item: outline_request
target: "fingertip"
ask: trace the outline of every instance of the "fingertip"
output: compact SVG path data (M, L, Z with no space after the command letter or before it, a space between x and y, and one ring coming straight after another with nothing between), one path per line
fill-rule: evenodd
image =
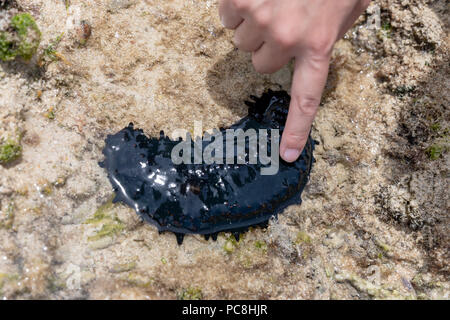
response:
M282 136L280 148L280 157L285 161L290 163L296 161L300 156L306 143L306 139L302 135L292 134L289 128L285 128L284 132Z
M280 155L282 159L288 162L293 162L299 157L307 141L313 121L317 112L323 87L326 80L328 65L326 61L313 61L296 59L296 65L293 80L291 94L291 101L280 147Z
M290 163L296 161L299 157L301 153L301 150L293 148L286 148L283 153L282 151L281 157L283 160Z

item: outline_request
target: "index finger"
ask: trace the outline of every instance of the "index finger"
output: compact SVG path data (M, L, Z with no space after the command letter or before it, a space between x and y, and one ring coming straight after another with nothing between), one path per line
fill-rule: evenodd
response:
M322 92L327 78L329 65L329 56L322 57L300 57L296 58L293 78L291 90L291 100L287 119L280 146L280 157L287 162L293 162L299 157L307 141L311 127L313 121L317 112L321 97Z

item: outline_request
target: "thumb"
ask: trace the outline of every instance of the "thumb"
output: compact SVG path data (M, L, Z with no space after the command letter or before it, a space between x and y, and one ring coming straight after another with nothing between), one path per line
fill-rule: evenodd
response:
M291 100L287 119L280 146L280 157L287 162L293 162L299 157L305 145L308 138L312 123L315 117L320 101L322 92L327 78L329 65L329 56L317 58L296 57L295 68L292 82L291 93Z

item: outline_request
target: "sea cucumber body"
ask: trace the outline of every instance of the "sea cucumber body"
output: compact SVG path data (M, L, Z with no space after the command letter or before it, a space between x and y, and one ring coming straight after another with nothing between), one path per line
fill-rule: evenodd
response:
M274 175L261 175L263 165L259 162L255 164L206 164L174 164L171 159L172 148L180 142L170 139L162 133L159 138L147 138L142 130L135 129L132 124L115 134L107 136L104 150L105 160L100 164L107 170L109 179L116 193L115 201L121 201L132 207L146 221L156 226L160 232L171 231L177 235L178 243L182 242L184 234L201 234L208 238L210 234L215 238L218 232L231 231L238 237L240 232L246 231L249 226L266 225L268 220L279 213L289 205L301 203L300 195L308 180L313 160L314 143L310 136L299 160L290 164L280 160L278 173ZM275 92L269 91L260 98L254 98L255 102L249 103L249 115L227 129L280 129L280 137L283 128L289 103L289 96L284 92ZM218 133L222 133L225 153L225 129L221 129ZM210 141L200 141L204 148ZM246 142L246 153L250 150ZM270 136L268 146L270 155Z

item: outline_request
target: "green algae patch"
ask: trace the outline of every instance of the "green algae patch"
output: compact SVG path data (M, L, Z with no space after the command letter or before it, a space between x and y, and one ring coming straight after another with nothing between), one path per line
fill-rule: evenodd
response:
M125 278L121 278L129 285L135 287L143 288L147 288L151 286L154 282L154 278L149 278L138 273L130 272Z
M12 17L8 31L0 31L0 59L4 61L8 61L12 60L18 56L22 57L25 60L30 60L37 50L39 46L41 38L41 33L33 17L28 13L21 13Z
M7 275L3 273L0 273L0 291L3 287L5 282L5 277L6 279Z
M225 242L223 246L224 251L229 254L233 253L239 246L241 242L241 240L243 240L245 236L242 234L238 242L234 236L235 235L231 235L224 237L226 238Z
M55 111L53 107L50 107L44 114L45 117L50 120L54 120L56 116Z
M136 261L131 261L133 262L119 264L115 264L111 269L110 272L114 273L118 273L127 272L134 270L136 267Z
M17 54L26 60L30 60L36 51L40 43L41 35L40 31L35 21L31 15L27 13L23 13L15 16L11 19L11 26L16 30L19 37L19 41L17 44Z
M50 292L55 293L61 290L63 290L67 288L66 282L62 279L59 277L55 275L53 275L47 278L47 288Z
M64 35L64 33L62 33L59 35L52 41L50 43L43 51L43 55L42 55L40 60L45 59L49 61L55 61L60 60L60 55L59 55L57 50L56 50Z
M394 252L392 247L389 245L381 241L376 239L374 242L375 244L379 249L379 251L377 255L378 259L388 258L392 258L394 256Z
M123 230L124 228L120 221L120 220L116 219L118 220L112 223L104 224L100 230L96 232L96 234L87 238L90 241L95 241L108 236L113 236L117 234Z
M15 214L15 206L13 202L12 202L7 205L6 210L4 210L4 213L0 215L0 228L3 228L8 230L12 228L14 222Z
M41 180L37 182L36 186L39 192L42 196L50 196L53 192L53 187L54 187L52 183L46 179L41 179Z
M433 145L427 149L427 153L431 161L432 160L436 160L440 158L442 153L444 152L444 148L440 145L434 144L436 145Z
M385 299L389 300L396 299L404 299L408 300L417 298L412 294L406 294L394 288L389 288L385 286L375 284L356 275L351 273L343 272L335 275L335 280L339 283L347 282L360 292L366 293L366 294L375 299Z
M258 240L254 242L255 249L256 248L260 250L265 254L267 253L268 247L266 242L264 241Z
M111 211L114 209L114 205L111 199L97 209L93 216L85 221L84 224L102 225L100 229L96 231L95 235L88 237L88 241L96 241L101 239L105 237L112 237L124 230L125 227L121 220Z
M203 296L202 290L200 288L194 287L191 287L184 289L179 293L177 298L180 300L202 300Z
M0 59L4 61L8 61L13 60L16 56L17 55L15 50L14 49L14 44L6 32L0 32Z
M5 284L11 281L17 281L19 278L20 277L16 274L14 274L0 273L0 290L2 290Z
M259 240L254 241L246 242L240 244L239 250L236 253L236 258L238 263L245 269L250 269L263 266L267 263L268 255L268 246L266 242Z
M377 36L381 39L388 39L392 38L392 27L389 21L385 21L381 26L380 30L378 31Z
M303 231L299 231L296 236L295 244L301 244L303 243L310 244L312 240L310 236L305 232Z
M20 139L16 140L10 139L8 139L0 143L0 164L6 164L20 157L22 153L22 148L20 144Z
M334 274L334 271L332 267L328 265L325 265L324 269L326 277L328 278L332 278Z
M85 224L97 224L110 217L110 211L113 209L114 205L112 202L113 197L111 197L107 202L99 207L96 211L93 216L85 221Z
M223 248L225 252L229 254L235 251L236 247L234 243L232 242L234 241L228 240L227 240L224 245Z
M437 123L433 123L430 127L430 128L433 132L437 132L441 130L441 126L439 122L435 122Z

